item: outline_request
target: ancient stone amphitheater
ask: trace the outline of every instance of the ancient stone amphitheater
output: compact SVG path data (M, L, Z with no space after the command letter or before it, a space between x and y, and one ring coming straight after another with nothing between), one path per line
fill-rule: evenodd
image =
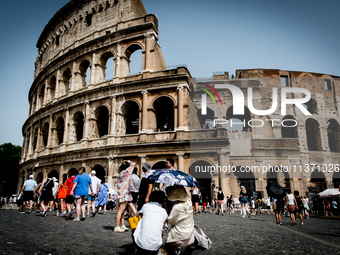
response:
M238 70L233 80L225 73L214 75L212 79L199 82L192 78L187 66L166 67L158 41L158 21L155 15L146 13L141 0L81 0L72 0L56 13L48 23L37 42L38 54L35 64L34 80L29 92L29 116L22 128L24 139L19 177L18 190L30 173L39 182L50 173L59 179L65 172L69 175L84 166L88 173L94 168L99 178L112 184L117 176L117 168L122 161L128 159L137 163L139 174L141 174L141 162L149 161L154 169L162 168L167 157L173 158L178 169L197 176L202 189L210 195L214 186L221 186L226 194L238 196L240 183L245 185L249 191L260 191L266 197L265 186L270 182L277 182L289 189L297 189L303 193L308 192L308 187L317 186L322 189L339 185L339 174L329 168L340 163L340 132L339 123L340 93L338 77L320 74L275 70ZM256 116L245 107L245 116L235 116L232 112L233 101L230 93L219 90L223 104L219 105L208 98L206 115L201 114L201 96L205 93L201 88L203 83L213 87L217 84L232 84L240 88L247 96L246 87L253 87L253 106L258 109L270 109L272 88L281 86L307 88L313 97L305 106L313 115L305 116L296 107L288 106L287 116L281 116L279 108L268 116ZM211 126L214 119L244 119L248 121L254 119L289 119L287 123L297 120L297 127L271 126L269 120L261 127L250 127L248 124L237 132L231 132L224 126ZM236 170L231 173L220 172L199 174L195 171L199 166L232 166ZM132 54L139 56L142 70L134 75L130 71L131 58ZM286 172L284 166L299 167L316 164L321 170ZM272 165L266 173L254 170L243 173L242 166L255 166ZM291 98L303 96L291 93Z

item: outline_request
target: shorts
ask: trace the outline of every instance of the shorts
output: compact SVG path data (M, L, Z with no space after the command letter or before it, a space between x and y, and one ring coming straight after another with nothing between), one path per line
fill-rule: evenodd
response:
M136 204L137 202L138 197L139 193L137 192L131 192L132 197L133 199L130 203Z
M87 198L85 198L89 201L95 201L95 199L96 201L95 196L87 195Z
M74 197L77 199L81 198L84 199L85 199L89 196L87 195L75 195Z
M71 196L66 196L66 201L64 201L68 204L73 204L74 202L74 196L69 195Z
M203 202L203 207L206 207L207 205L207 203L205 202Z
M200 201L199 196L197 195L192 195L192 203L199 203Z
M24 191L23 194L23 201L28 201L33 200L33 191Z
M291 212L295 212L295 205L288 205L288 211Z

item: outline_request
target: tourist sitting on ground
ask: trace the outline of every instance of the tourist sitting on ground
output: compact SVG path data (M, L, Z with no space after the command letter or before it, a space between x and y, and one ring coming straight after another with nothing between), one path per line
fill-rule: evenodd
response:
M169 232L166 243L165 248L169 254L174 254L178 249L182 252L184 252L185 248L189 246L194 243L194 224L192 203L190 198L186 192L185 188L182 186L173 186L167 188L168 201L178 202L173 206L168 218L168 222L171 226Z
M144 204L139 213L142 217L137 226L133 235L136 245L136 254L140 254L144 255L149 254L157 254L159 249L162 245L162 233L163 227L168 215L165 209L161 207L165 194L161 191L153 191L151 195L152 202Z

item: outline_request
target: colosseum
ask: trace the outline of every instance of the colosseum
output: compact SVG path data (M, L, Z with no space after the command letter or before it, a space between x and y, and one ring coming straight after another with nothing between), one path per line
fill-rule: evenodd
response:
M241 184L246 186L249 192L259 192L262 197L267 197L265 186L272 182L277 182L287 189L296 189L305 194L315 188L320 190L339 186L340 178L339 168L340 158L340 84L339 77L323 74L265 69L237 70L234 78L229 76L227 72L216 73L211 80L194 79L186 66L166 67L158 42L158 21L155 15L147 13L141 0L82 0L72 0L57 12L46 25L37 42L38 54L35 64L34 80L29 92L29 116L23 126L24 141L20 165L18 190L31 173L38 183L50 173L59 179L65 172L69 175L84 166L88 173L95 168L97 176L104 181L113 184L117 175L117 168L122 161L128 159L136 162L141 176L141 162L149 161L154 169L163 168L166 158L174 158L176 168L197 177L201 188L211 195L215 186L221 186L226 194L237 196ZM244 93L246 99L252 96L253 108L260 110L271 109L274 94L273 87L278 89L278 106L271 114L260 116L249 110L249 105L245 104L243 115L235 115L233 109L234 102L230 91L218 88L218 84L234 85ZM287 114L281 115L280 108L282 87L307 89L311 94L311 99L303 105L313 115L306 115L296 106L287 104ZM139 53L142 62L141 72L136 74L130 73L131 55ZM216 91L220 99L207 97L205 111L203 115L202 99L207 92ZM245 124L234 129L220 121L238 120ZM217 169L222 166L229 167L234 171L202 171L207 168ZM302 93L291 93L286 95L289 99L303 98ZM247 88L252 88L253 94L248 96ZM269 169L258 171L264 165ZM220 123L215 125L217 119Z

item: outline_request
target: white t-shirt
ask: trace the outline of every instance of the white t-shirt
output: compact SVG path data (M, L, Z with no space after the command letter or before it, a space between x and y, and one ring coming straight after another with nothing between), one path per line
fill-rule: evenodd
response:
M162 230L165 222L168 216L165 209L159 206L159 203L154 202L144 204L139 213L143 214L142 220L140 220L134 233L134 238L137 245L141 248L146 250L155 251L161 247L162 243Z
M93 192L96 196L97 192L98 183L99 185L101 184L101 180L98 177L90 175L92 183L92 186ZM88 194L90 195L91 193L91 189L89 188Z
M52 188L53 196L55 196L59 186L57 185L59 185L58 182L54 182L54 187Z
M270 199L268 197L266 201L268 207L269 206L271 205Z

